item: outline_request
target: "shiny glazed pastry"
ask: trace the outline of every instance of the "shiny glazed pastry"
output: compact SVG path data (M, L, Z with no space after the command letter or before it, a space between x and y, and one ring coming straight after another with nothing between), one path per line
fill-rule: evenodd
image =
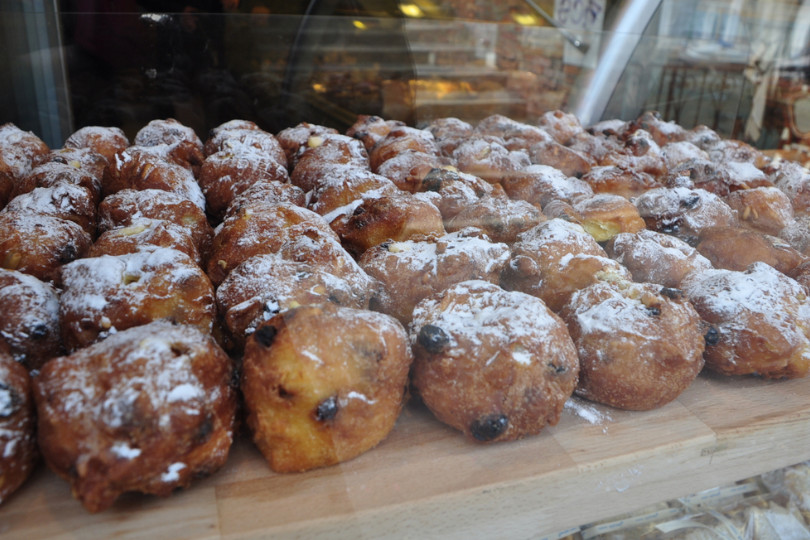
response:
M36 416L29 375L24 366L14 360L10 354L5 351L2 343L0 343L0 507L26 480L34 469L39 454L36 442Z
M518 292L508 292L491 283L474 280L456 284L418 303L414 310L409 332L415 358L412 379L413 386L427 406L439 420L461 431L471 439L480 442L502 442L536 434L546 426L557 424L565 402L571 396L577 381L578 363L575 348L561 319L546 308L541 300Z
M647 283L633 283L626 280L613 283L597 283L574 293L560 313L567 325L579 355L580 371L576 393L582 397L619 408L633 410L650 410L672 401L692 383L703 367L704 339L700 317L680 290Z
M260 326L248 339L245 349L242 378L242 386L247 412L247 421L255 442L274 471L293 472L331 465L351 459L374 447L385 438L393 427L405 400L409 368L413 360L406 332L394 318L375 312L324 305L301 307L283 312Z
M38 369L51 358L61 355L63 351L60 330L59 307L59 298L57 290L49 284L24 273L10 270L0 269L0 304L3 314L0 320L0 347L4 344L14 360L24 365L29 371Z
M128 328L163 319L195 326L207 334L211 331L216 312L213 287L204 272L186 255L174 249L158 247L116 256L107 255L77 260L62 269L62 291L60 308L63 342L70 352Z
M213 473L225 463L233 440L236 402L231 361L211 337L193 327L160 321L122 331L71 355L54 359L46 365L33 383L37 407L39 444L47 465L60 476L70 482L73 495L92 513L109 508L121 494L132 491L167 496L180 487L188 487L193 479Z
M764 263L754 263L744 272L720 269L693 273L684 280L681 285L689 300L710 327L706 335L706 367L720 373L730 375L757 374L766 378L793 378L806 376L810 370L810 304L804 290L797 282Z

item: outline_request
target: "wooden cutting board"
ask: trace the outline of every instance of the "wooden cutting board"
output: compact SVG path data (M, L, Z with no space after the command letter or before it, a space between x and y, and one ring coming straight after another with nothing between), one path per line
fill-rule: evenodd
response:
M573 527L810 459L810 378L790 381L765 381L754 377L730 378L703 373L674 403L650 412L620 411L574 398L568 403L559 424L532 438L507 444L477 445L439 423L419 403L409 404L390 436L375 449L345 464L305 473L282 475L271 473L259 453L245 437L237 442L223 471L165 499L134 494L122 497L112 509L97 515L88 514L71 496L68 485L41 465L30 481L0 508L0 535L3 539L64 538L266 538L270 537L331 538L539 538Z

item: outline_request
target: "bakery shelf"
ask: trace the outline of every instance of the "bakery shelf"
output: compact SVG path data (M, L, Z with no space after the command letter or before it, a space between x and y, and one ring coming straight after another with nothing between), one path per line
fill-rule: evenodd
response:
M574 398L568 403L559 424L534 437L511 443L478 446L441 424L416 402L408 405L390 436L374 449L348 463L305 473L281 475L272 473L247 438L239 439L224 470L166 499L137 495L124 496L110 511L89 515L70 494L69 485L41 466L30 481L0 508L0 534L4 538L220 538L374 538L397 537L430 538L537 538L657 502L693 493L810 459L810 379L767 381L752 377L723 377L704 373L677 400L657 410L646 412L620 411Z

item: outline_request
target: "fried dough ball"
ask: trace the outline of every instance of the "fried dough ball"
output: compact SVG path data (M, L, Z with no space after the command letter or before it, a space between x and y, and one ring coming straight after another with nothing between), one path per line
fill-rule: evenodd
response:
M284 168L288 167L287 155L278 140L270 133L255 127L242 128L238 127L219 127L205 144L206 151L205 155L209 157L217 152L236 152L245 149L264 155L266 159L275 161Z
M405 126L404 122L396 120L386 120L378 116L372 115L359 115L355 123L347 129L346 135L361 141L367 151L371 151L377 143L385 137L393 129Z
M785 228L781 230L778 236L787 242L795 249L805 256L810 257L810 216L806 215L802 215L789 222Z
M276 139L284 151L287 161L288 166L292 171L297 163L300 153L305 150L310 137L339 134L336 129L324 126L302 122L295 126L283 129L276 134Z
M793 220L793 210L791 202L788 196L776 187L761 187L745 190L737 190L725 197L725 201L732 209L736 210L741 224L764 234L777 235Z
M804 260L804 256L784 241L778 238L762 234L752 230L739 227L713 227L702 230L696 249L711 262L714 267L732 270L743 271L753 262L763 262L788 275Z
M617 166L622 169L627 169L649 174L655 178L666 174L667 170L663 153L659 145L655 143L651 135L643 130L637 130L625 138L623 147L617 152L609 153L598 163L603 166Z
M0 208L4 207L11 197L16 184L28 175L36 158L49 152L48 145L33 133L24 131L11 123L0 124Z
M590 185L582 180L565 174L552 166L540 164L534 164L500 182L504 190L512 199L519 199L543 207L551 201L557 199L570 202L580 197L585 197L593 195L593 191Z
M702 189L691 189L682 187L658 188L650 190L636 198L634 202L639 214L643 219L648 229L674 235L691 245L696 245L701 232L709 227L722 226L729 227L737 225L737 213L716 195Z
M375 309L396 317L403 324L409 324L414 305L422 299L455 283L472 279L478 279L498 284L502 270L509 257L509 249L506 244L492 242L481 230L471 228L440 236L434 236L398 242L387 242L371 248L360 257L359 264L368 274L381 282L385 291Z
M35 408L29 375L25 367L17 362L0 345L0 505L10 497L27 479L34 469L39 453L37 448L35 428L36 424Z
M218 227L206 267L207 273L216 287L221 283L230 271L242 262L255 255L277 252L283 244L291 239L304 234L311 229L337 240L338 238L321 216L311 211L289 203L278 203L272 206L259 204L242 207L239 212L231 216Z
M407 126L397 126L390 130L369 152L369 162L372 170L379 173L380 166L388 160L406 152L416 152L436 156L440 154L432 133L427 131Z
M780 163L782 164L772 173L771 177L774 185L785 193L791 201L794 211L798 215L803 215L810 214L810 170L795 162L789 161Z
M707 367L722 374L733 375L757 374L766 378L792 378L806 376L810 370L810 304L805 292L797 282L764 263L756 262L743 272L723 269L716 269L693 273L683 280L681 287L704 321L711 325L705 337L706 343L705 361Z
M432 120L424 129L433 135L440 154L446 157L451 157L455 149L462 141L468 138L473 134L474 130L472 125L464 121L454 117L445 117Z
M330 303L340 306L368 309L371 298L379 285L356 265L333 268L315 265L309 262L290 260L277 253L253 256L234 269L217 289L216 298L220 314L237 347L241 349L247 336L253 333L260 324L282 311L304 305L316 305Z
M541 300L518 292L508 292L489 282L473 280L454 285L416 304L409 332L415 356L412 379L413 385L424 402L439 420L461 431L472 440L480 442L499 442L517 439L539 433L545 426L557 424L565 402L571 395L576 384L578 369L576 351L562 320L546 308Z
M415 151L406 151L392 157L384 162L376 169L377 173L391 180L401 190L413 193L420 190L424 177L432 170L449 164L449 159L436 155Z
M487 196L502 197L507 196L500 187L489 183L475 176L461 172L451 167L444 167L431 170L423 179L418 192L434 193L438 195L434 202L441 214L444 220L450 220L463 210L475 204L482 198Z
M505 147L509 150L527 150L535 144L554 141L552 136L540 127L517 121L499 114L493 114L479 121L474 130L473 136L480 137L495 137L503 140Z
M209 251L213 236L213 230L209 224L205 213L200 207L177 193L156 189L148 189L140 190L126 189L104 198L98 208L98 232L103 233L111 229L131 225L136 219L145 218L169 221L185 229L192 239L199 253L203 255Z
M538 125L551 135L557 142L564 145L573 138L585 130L580 123L578 118L573 114L564 112L559 110L554 111L548 111L541 116Z
M166 155L168 160L194 172L195 177L205 157L202 142L193 129L172 118L166 119L156 119L151 121L137 132L133 140L133 146L150 147L165 147Z
M310 191L318 185L322 178L330 175L330 169L342 165L348 165L368 169L369 165L368 153L360 141L340 134L334 135L313 136L308 140L306 150L300 155L297 163L290 175L291 182L306 192Z
M690 189L702 189L723 198L730 193L732 182L727 168L706 158L707 159L692 159L682 162L670 169L668 174L664 181L665 187L684 187ZM688 182L683 181L683 177L688 178Z
M687 138L687 130L674 121L664 121L658 111L646 111L636 119L629 123L628 127L629 131L634 132L638 130L643 130L649 133L657 145L662 146L668 143L683 141Z
M166 147L142 147L132 146L120 154L115 161L106 171L103 181L103 192L105 197L125 189L160 189L178 194L191 201L204 210L205 206L205 197L191 172L182 166L167 160L165 153Z
M689 141L678 141L665 144L661 148L663 155L665 167L669 171L684 163L691 162L704 162L709 161L709 154Z
M553 140L544 142L536 143L528 148L528 152L532 163L545 165L553 167L560 171L566 176L580 178L584 175L589 172L596 162L590 157L579 151L562 145Z
M450 219L445 221L445 229L449 232L453 232L470 227L480 228L495 242L513 243L519 234L535 226L546 219L536 206L522 200L515 200L503 197L483 196L475 204L462 210Z
M185 254L199 266L204 262L187 229L169 221L165 220L146 218L139 218L134 220L128 225L114 228L106 231L98 237L88 252L88 257L97 257L103 255L120 255L137 252L143 248L154 247L172 248Z
M73 494L91 513L109 508L122 493L134 491L166 497L179 487L188 487L193 479L213 473L225 463L234 438L236 402L231 361L212 338L194 327L158 321L111 335L104 341L48 363L34 382L34 396L37 403L39 444L47 465L61 477L70 482Z
M17 271L0 269L0 304L3 310L3 316L0 320L0 345L5 344L11 357L30 371L37 370L50 359L60 355L63 351L60 333L59 300L57 291L50 285L32 276Z
M88 149L104 157L109 162L113 162L116 155L130 146L130 142L123 130L117 127L91 126L86 126L77 130L67 138L64 144L65 149Z
M543 212L547 219L551 219L558 218L581 226L584 220L582 216L577 212L571 204L563 200L557 199L553 199L546 204L543 208Z
M627 268L635 281L659 284L665 287L677 288L684 277L692 272L712 268L711 262L694 248L673 236L645 229L634 233L621 233L617 235L606 244L605 249L609 256Z
M457 146L453 154L458 169L464 172L481 178L492 184L502 183L512 176L520 172L531 164L528 154L524 151L510 151L504 145L503 139L489 137L485 138L477 137L466 140Z
M595 193L610 193L630 199L639 195L651 189L662 186L654 176L648 173L631 168L626 168L613 165L600 165L592 168L581 178Z
M624 232L633 233L645 228L645 223L634 204L622 196L606 193L598 193L590 197L581 197L572 202L573 209L582 217L582 227L599 242L605 242L617 234Z
M13 194L14 197L30 192L39 187L53 187L64 184L75 185L85 188L92 196L93 205L96 205L101 198L102 188L101 180L94 173L74 164L50 161L35 166L28 175L15 186Z
M307 202L307 195L301 188L289 183L276 183L278 182L266 183L260 182L252 185L234 198L225 213L223 221L239 213L243 208L252 207L259 205L273 205L277 203L289 203L296 206L305 207Z
M252 185L258 183L289 183L289 177L286 167L265 152L248 145L234 144L230 148L209 155L201 166L199 177L199 184L206 199L206 207L210 215L216 220L220 220L233 199Z
M63 342L69 351L74 351L126 329L162 319L195 326L203 332L210 333L216 313L214 290L206 275L188 256L174 249L158 247L115 256L106 255L78 260L62 268L63 291L61 296L60 311Z
M331 222L332 228L336 231L344 246L349 252L358 257L368 249L389 240L400 241L423 235L437 234L441 236L445 231L441 214L437 207L418 195L412 195L402 191L374 198L366 198L349 214L340 216Z
M36 188L30 192L19 195L10 201L3 211L10 212L17 212L21 214L37 214L50 216L74 222L92 237L96 235L96 207L91 193L82 186L66 183L62 183L48 187Z
M225 141L246 131L255 130L260 130L259 126L253 121L241 119L232 119L221 124L211 129L203 146L204 154L207 156L221 150Z
M326 466L350 460L375 446L385 438L391 430L404 404L412 355L405 330L395 319L379 313L328 305L304 306L282 312L259 327L248 339L245 349L242 379L242 386L247 412L247 422L254 440L272 469L277 472L295 472Z
M630 272L615 261L608 258L604 250L582 226L560 219L551 219L519 235L512 247L511 255L502 275L502 284L506 289L520 291L542 299L552 311L559 311L575 291L602 280L630 279Z
M663 288L657 284L624 282L610 283L596 283L573 294L569 302L561 311L577 349L580 363L579 381L575 392L582 397L622 409L637 410L651 410L672 401L692 383L703 367L704 339L700 317L679 289Z
M742 141L731 139L724 139L720 139L706 146L702 146L709 154L712 161L719 163L746 163L750 164L756 168L760 169L768 165L770 160L765 154L751 145Z
M339 213L351 212L358 203L364 198L395 194L398 190L392 181L384 176L374 173L367 169L354 166L347 165L330 168L328 175L324 176L316 187L310 192L307 207L322 216L329 222L336 218Z
M99 182L98 187L100 190L100 181L103 177L104 172L110 163L114 162L115 155L109 159L103 155L90 148L71 148L67 147L61 149L53 150L43 155L37 157L34 164L35 168L44 164L54 162L69 166L82 171L90 175Z
M85 255L92 244L92 239L81 227L74 222L47 215L0 211L0 268L20 271L34 276L44 281L53 281L58 283L59 270L61 266Z

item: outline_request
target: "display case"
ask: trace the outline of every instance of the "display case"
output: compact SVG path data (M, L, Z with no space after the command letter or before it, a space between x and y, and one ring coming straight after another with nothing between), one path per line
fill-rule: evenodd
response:
M422 128L438 118L456 117L472 124L496 114L535 126L546 111L571 111L585 127L608 119L633 120L650 110L688 129L703 125L725 138L739 140L782 158L807 162L810 139L810 2L733 0L448 1L339 1L279 2L268 0L120 2L70 0L22 2L0 0L1 51L0 118L39 135L51 148L59 148L80 126L118 126L131 138L153 118L175 118L205 140L212 129L231 119L248 119L272 134L306 121L344 132L365 114ZM246 432L239 434L223 469L166 498L127 494L107 511L91 515L71 495L69 484L40 464L26 484L0 506L0 534L5 538L83 537L304 538L580 538L585 525L810 460L810 378L777 380L703 373L677 399L651 411L625 411L571 396L557 424L533 436L507 443L478 444L438 421L417 398L407 404L390 434L375 448L345 463L300 473L273 473Z

